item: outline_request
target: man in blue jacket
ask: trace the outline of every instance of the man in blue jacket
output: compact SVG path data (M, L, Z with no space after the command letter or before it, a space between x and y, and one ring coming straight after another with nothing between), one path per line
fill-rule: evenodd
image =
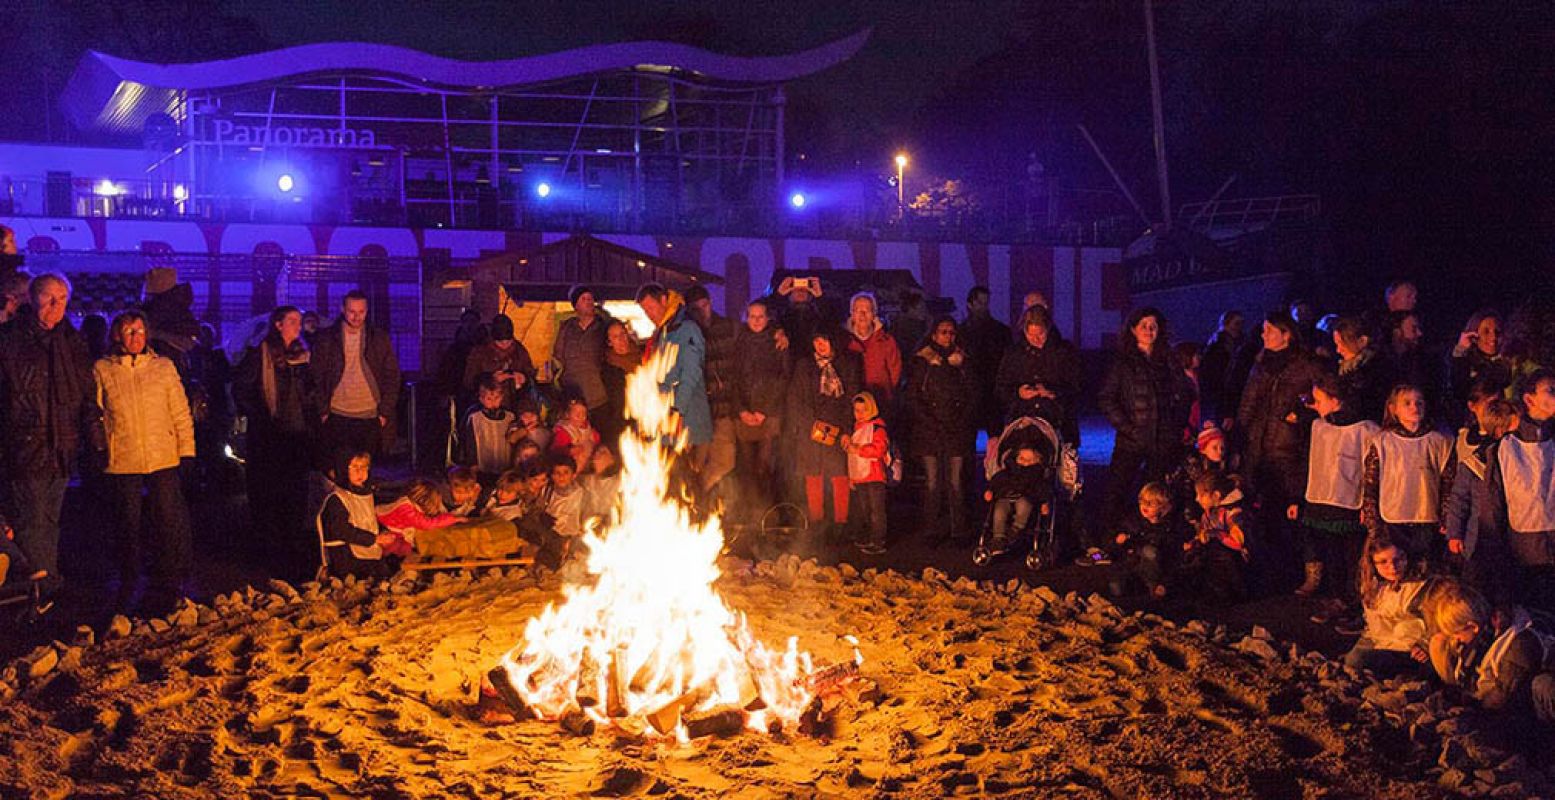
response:
M686 316L684 301L680 294L669 290L657 283L648 283L640 287L635 301L655 326L655 332L646 345L644 359L652 357L661 346L676 346L674 361L664 378L663 389L672 392L672 401L687 430L693 464L700 463L699 454L711 443L713 436L713 423L706 389L703 369L706 345L702 330Z

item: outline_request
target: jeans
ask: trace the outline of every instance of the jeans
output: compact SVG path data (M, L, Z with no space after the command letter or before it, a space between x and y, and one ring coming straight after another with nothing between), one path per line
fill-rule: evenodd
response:
M943 457L925 456L920 459L925 478L924 526L931 537L943 536L958 537L965 534L965 493L963 484L964 456ZM941 513L941 505L948 507L949 525L948 532L944 529Z
M1014 498L994 498L992 510L992 538L994 542L1007 543L1017 533L1025 528L1034 509L1034 504L1024 496ZM1013 513L1013 526L1010 524Z
M705 452L705 461L700 467L700 481L704 493L709 492L734 470L736 459L735 422L734 418L720 418L714 420L713 440Z
M853 497L849 505L849 522L861 542L867 542L884 546L886 542L887 529L886 502L887 494L884 482L870 482L852 485Z
M16 541L35 569L45 570L58 579L58 555L61 509L68 481L66 476L13 478L10 483L13 515L11 519Z
M1369 639L1363 636L1344 657L1344 664L1348 667L1372 672L1377 679L1387 679L1400 676L1424 677L1429 668L1427 664L1423 664L1414 660L1407 651L1377 649Z
M131 585L140 572L144 551L149 550L151 559L148 575L152 590L169 595L179 594L192 566L191 528L188 509L182 494L179 468L173 467L147 474L123 474L109 475L120 516L115 553L125 585ZM150 514L150 526L144 525L146 512Z

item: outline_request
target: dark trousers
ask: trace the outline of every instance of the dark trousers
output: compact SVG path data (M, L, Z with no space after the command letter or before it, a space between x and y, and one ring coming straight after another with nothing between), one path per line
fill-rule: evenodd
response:
M848 522L861 541L882 545L886 544L887 526L886 510L887 488L884 482L869 482L852 485L852 496L849 502Z
M747 441L736 440L738 472L743 474L744 480L740 482L743 487L738 499L746 517L763 512L772 504L775 493L774 484L774 465L775 437L768 436Z
M381 456L382 428L377 419L356 419L331 414L324 421L320 435L321 449L319 463L327 469L333 467L340 452L345 448L356 452L369 452L376 461Z
M1244 599L1246 591L1243 560L1240 554L1217 542L1197 545L1182 555L1176 574L1179 591L1186 593L1188 600L1218 605L1230 604Z
M308 484L307 479L313 447L309 434L266 430L255 433L250 431L250 457L246 467L249 512L255 537L269 554L290 559L297 565L308 562L316 570L319 558L316 532L307 519Z
M174 467L146 474L117 474L109 476L120 519L115 544L115 555L125 586L132 585L141 571L142 559L149 552L150 560L147 574L151 590L171 596L177 596L192 566L191 528L188 508L182 494L179 469Z
M1364 528L1346 533L1316 529L1303 525L1299 528L1311 545L1315 556L1312 560L1322 564L1327 595L1351 605L1358 603L1358 570L1364 547L1366 533Z
M13 476L10 482L11 524L15 532L15 540L35 569L46 570L58 580L58 555L61 509L68 481L65 476Z
M920 459L925 479L924 524L931 537L947 536L958 537L965 535L966 524L965 493L963 478L965 458L961 456L945 457L925 456ZM945 529L941 513L942 506L948 509L948 530Z
M1174 465L1175 453L1172 448L1160 446L1152 450L1139 448L1120 442L1114 448L1108 470L1107 485L1104 493L1102 519L1104 530L1093 532L1091 546L1104 548L1125 517L1140 488L1147 482L1163 480Z

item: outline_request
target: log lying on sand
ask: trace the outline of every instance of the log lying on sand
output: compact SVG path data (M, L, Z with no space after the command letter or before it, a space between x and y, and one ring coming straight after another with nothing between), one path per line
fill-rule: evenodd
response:
M522 699L514 687L506 667L500 664L487 671L487 679L499 698L511 709L517 719L523 719L534 715L532 711Z
M563 714L559 721L563 728L575 735L584 737L592 735L595 729L595 722L582 709L572 708Z
M851 661L834 664L796 680L796 684L817 695L836 690L844 683L859 676L860 672L858 663Z
M733 706L718 706L703 712L699 712L685 716L684 721L688 736L693 739L708 736L730 736L743 731L748 721L748 714L743 709Z
M648 722L660 735L666 735L673 731L680 722L682 716L688 709L692 709L704 702L711 696L714 686L710 683L705 683L697 687L693 687L646 716Z

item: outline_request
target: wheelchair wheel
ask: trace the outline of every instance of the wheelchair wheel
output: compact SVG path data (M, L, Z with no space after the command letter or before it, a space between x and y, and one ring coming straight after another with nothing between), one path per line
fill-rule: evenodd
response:
M1044 557L1040 550L1033 550L1025 557L1025 566L1032 571L1039 571L1045 566L1046 562Z
M978 566L985 566L992 560L993 554L989 549L984 546L980 545L974 549L972 557L973 563Z

